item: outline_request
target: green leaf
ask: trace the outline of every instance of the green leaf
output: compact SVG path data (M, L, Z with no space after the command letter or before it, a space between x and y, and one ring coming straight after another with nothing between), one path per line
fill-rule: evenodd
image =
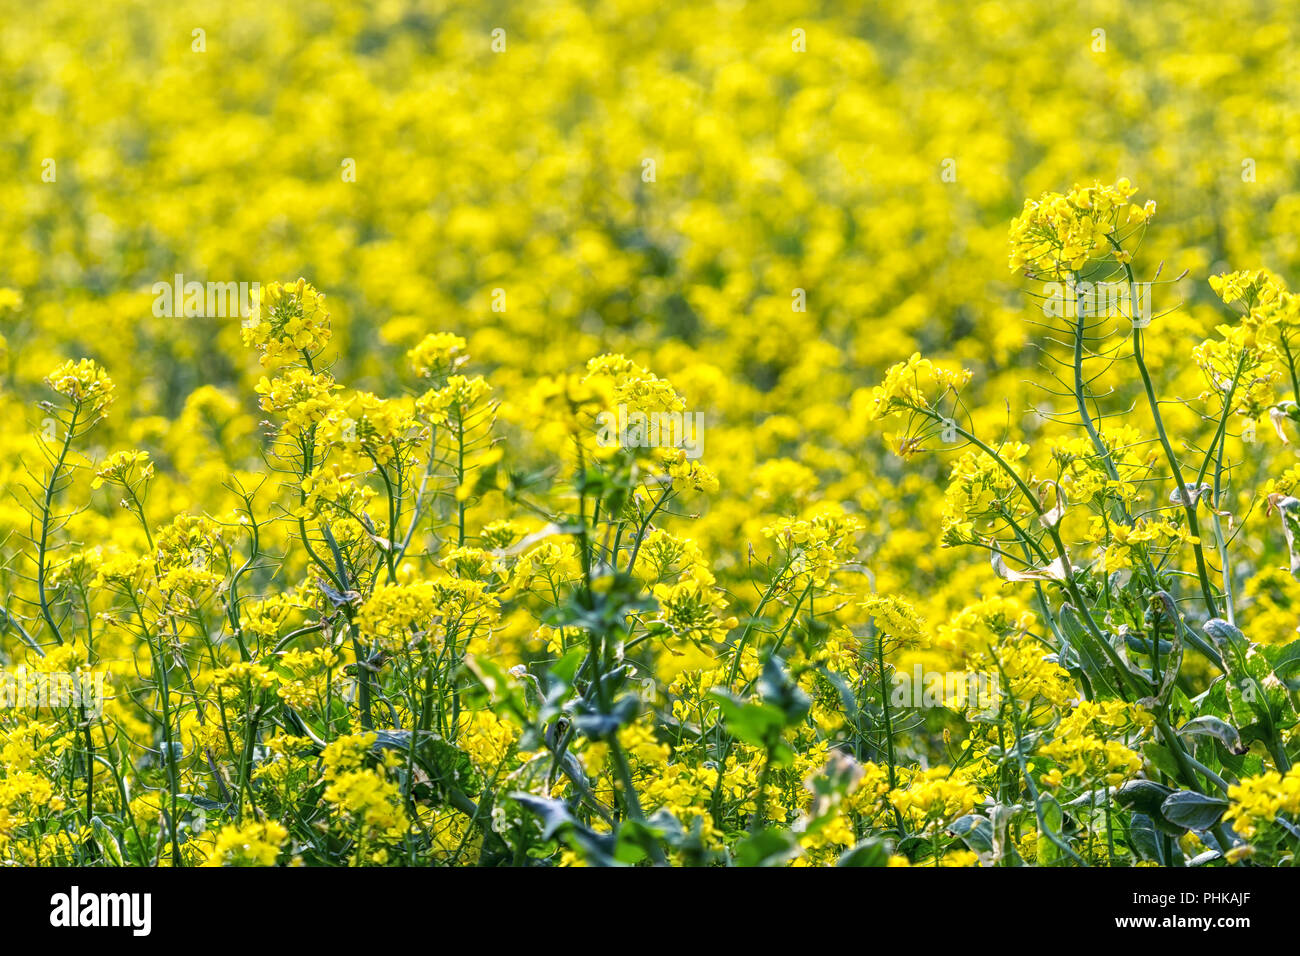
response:
M1142 813L1133 813L1127 833L1130 847L1138 859L1166 864L1161 846L1162 842L1155 828L1152 818Z
M1123 684L1110 659L1094 635L1087 629L1077 611L1072 605L1067 603L1062 606L1059 616L1061 629L1071 645L1071 649L1080 667L1092 684L1095 695L1101 699L1120 697L1119 689Z
M785 725L785 715L781 710L765 703L744 701L721 689L716 689L709 694L710 698L718 703L728 733L744 742L761 747L766 747L777 739Z
M1203 627L1221 652L1227 669L1225 691L1228 708L1233 722L1240 728L1243 743L1253 739L1247 728L1257 722L1260 726L1256 736L1263 739L1274 738L1279 730L1295 726L1300 720L1292 702L1289 689L1274 672L1270 660L1259 646L1248 642L1240 630L1228 622L1216 618L1207 622Z
M1225 721L1210 714L1191 719L1178 729L1178 733L1186 736L1207 735L1218 740L1234 754L1246 753L1247 748L1241 741L1238 730ZM1170 773L1172 777L1177 773Z
M667 839L668 843L680 842L683 832L680 822L665 810L661 809L652 817L644 821L627 819L618 827L614 858L620 863L635 864L651 856L654 848Z
M1243 656L1249 644L1240 630L1225 620L1214 617L1203 625L1203 629L1220 652L1226 665L1230 670L1242 661Z
M891 849L889 841L881 837L868 837L842 853L838 859L836 867L886 867L891 853Z
M1208 829L1216 824L1228 807L1228 802L1224 799L1208 796L1192 791L1177 791L1167 796L1160 808L1165 818L1175 825L1188 829L1201 831Z
M587 736L593 740L608 739L622 727L631 724L641 709L641 700L633 694L628 694L613 703L608 712L603 712L596 707L580 702L574 705L574 725Z
M765 662L762 674L758 682L758 688L764 703L770 706L778 708L784 716L786 725L792 725L804 719L811 708L811 702L808 696L786 672L782 662L775 654Z
M1276 506L1279 511L1282 521L1284 534L1290 557L1290 569L1293 576L1300 579L1300 501L1293 497L1287 496L1278 500Z
M1061 848L1053 841L1049 834L1062 838L1063 813L1059 804L1051 795L1041 793L1038 805L1041 811L1042 821L1039 826L1037 845L1038 863L1044 866L1052 866L1059 862L1063 855Z
M1285 678L1300 670L1300 639L1279 647L1271 646L1264 649L1275 673L1281 678Z
M1177 778L1180 769L1176 760L1171 752L1163 745L1148 741L1142 748L1144 755L1162 772L1171 777Z
M1151 816L1158 815L1163 801L1173 792L1172 788L1147 780L1133 780L1118 789L1115 795L1117 803L1122 807Z
M973 814L967 814L954 821L948 829L949 833L963 840L970 849L978 853L992 853L994 832L992 823L987 818Z
M97 814L91 821L93 833L96 841L103 851L108 861L117 866L122 866L124 861L124 849L117 835L110 829Z
M735 865L745 867L763 867L778 866L799 856L803 852L797 838L791 831L777 828L767 828L750 835L740 842L735 849L734 858Z
M569 826L579 826L572 816L566 804L556 799L540 797L524 792L512 792L508 796L540 818L542 825L542 838L548 840L552 838Z
M575 647L570 650L546 669L550 677L561 682L567 686L572 684L578 669L588 653L587 649L582 647Z
M1230 753L1226 748L1216 744L1217 755L1222 766L1230 775L1239 778L1257 775L1264 770L1263 760L1261 756L1248 752L1240 754ZM1244 739L1248 736L1243 734Z
M615 857L617 835L597 833L578 822L571 814L566 804L556 799L541 797L522 791L511 792L508 796L527 810L538 816L542 824L542 838L547 841L561 836L588 864L595 866L622 866L626 864Z

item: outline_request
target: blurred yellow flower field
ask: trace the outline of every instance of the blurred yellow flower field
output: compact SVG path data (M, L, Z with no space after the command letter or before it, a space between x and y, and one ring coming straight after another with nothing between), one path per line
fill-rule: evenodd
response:
M1300 158L1295 3L1190 2L814 4L367 2L0 3L0 482L0 862L17 866L652 866L1290 866L1300 847L1300 634L1300 297Z

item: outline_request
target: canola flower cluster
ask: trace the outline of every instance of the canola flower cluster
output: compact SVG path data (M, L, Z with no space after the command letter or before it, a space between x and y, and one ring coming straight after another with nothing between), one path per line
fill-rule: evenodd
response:
M57 0L0 18L8 127L0 133L0 219L12 239L0 276L0 603L0 666L48 675L106 674L104 707L0 708L0 862L31 865L773 865L918 866L1293 864L1300 840L1296 777L1300 585L1300 301L1289 289L1299 197L1284 173L1294 114L1257 105L1288 93L1295 41L1243 4L1086 4L1064 19L1040 4L913 4L837 14L788 4L465 4L121 5L118 19L91 22L83 6ZM207 281L260 283L246 315L167 317L149 308L152 283L205 270ZM648 416L705 413L707 450L597 441L600 419L621 410ZM900 674L983 675L994 701L899 699ZM1040 310L1046 283L1121 285L1117 309ZM1133 310L1143 288L1158 305L1150 324Z

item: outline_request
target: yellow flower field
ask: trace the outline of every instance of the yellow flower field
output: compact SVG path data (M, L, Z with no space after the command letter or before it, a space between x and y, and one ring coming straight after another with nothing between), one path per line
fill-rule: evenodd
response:
M393 0L0 3L0 547L0 864L48 866L1285 866L1300 847L1300 291L1298 3L1158 2L863 4Z

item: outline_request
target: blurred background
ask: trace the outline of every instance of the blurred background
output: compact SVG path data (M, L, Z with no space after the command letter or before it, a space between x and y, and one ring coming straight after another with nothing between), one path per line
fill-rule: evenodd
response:
M464 2L80 2L0 2L0 399L6 481L20 468L42 376L64 357L96 357L119 384L115 413L94 438L103 448L146 447L156 459L173 511L203 503L229 469L257 464L256 357L239 346L238 319L155 316L154 282L309 280L329 296L339 379L389 395L411 390L403 352L429 331L458 332L503 401L504 427L528 435L513 402L539 376L579 370L590 356L617 350L669 380L710 423L705 456L723 483L694 532L724 567L738 561L756 524L828 500L847 501L871 520L877 565L897 564L897 582L935 593L935 508L881 489L930 490L946 469L935 459L900 465L864 421L869 389L886 366L915 352L962 362L976 372L967 397L1004 423L1042 399L1023 383L1038 362L1020 277L1007 269L1007 225L1029 195L1126 175L1159 209L1136 263L1140 274L1191 272L1155 306L1186 305L1163 329L1203 336L1225 315L1204 281L1211 271L1264 266L1294 276L1300 215L1297 4L1243 2L938 3ZM1151 363L1167 381L1186 359L1188 341L1161 331L1150 338Z

